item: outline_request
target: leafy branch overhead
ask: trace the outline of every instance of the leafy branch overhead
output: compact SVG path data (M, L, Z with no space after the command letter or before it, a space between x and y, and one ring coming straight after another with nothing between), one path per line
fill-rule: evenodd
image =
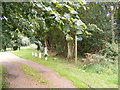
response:
M3 41L2 39L3 46L8 46L8 44L10 44L9 46L16 45L14 44L18 44L21 42L20 35L26 36L30 39L32 43L36 42L40 42L44 45L46 41L47 43L47 47L48 45L49 49L54 49L58 51L59 52L67 52L66 47L67 49L68 42L70 46L71 44L71 49L73 48L74 51L74 43L73 41L75 38L76 33L78 36L83 38L82 42L80 44L91 46L90 48L96 47L99 46L103 49L104 44L103 44L106 39L109 42L111 42L111 33L113 32L116 41L118 33L117 32L117 27L114 26L117 25L117 12L118 8L116 4L116 3L93 2L84 2L84 0L76 0L76 2L71 1L65 2L54 1L52 2L37 2L9 3L3 3L2 14L2 18L1 16L2 22L2 31L3 35L2 36ZM112 32L110 27L111 23L111 15L114 11L114 23L111 25L115 28ZM80 52L86 53L88 49L86 51L82 51ZM113 7L113 11L111 11L111 6ZM69 51L73 53L75 52Z

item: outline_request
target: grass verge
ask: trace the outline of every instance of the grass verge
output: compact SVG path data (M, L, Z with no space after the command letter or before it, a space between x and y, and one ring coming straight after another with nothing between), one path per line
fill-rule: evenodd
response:
M21 68L24 72L26 74L31 77L33 81L36 81L41 84L48 85L48 83L46 79L38 72L30 67L26 65L22 65Z
M115 74L110 75L103 73L102 74L92 73L86 72L86 71L81 69L77 66L73 66L66 62L60 60L60 58L55 58L57 59L53 58L55 57L49 56L47 61L45 60L43 59L45 58L40 59L32 56L32 54L31 56L32 52L37 52L37 51L29 49L25 49L18 51L14 51L13 53L18 56L22 58L30 60L46 66L54 70L55 71L61 76L69 80L71 80L74 85L78 88L118 88L117 81L118 83L118 76Z
M9 84L6 79L7 73L7 71L5 67L1 65L0 66L0 89L3 88L8 88Z

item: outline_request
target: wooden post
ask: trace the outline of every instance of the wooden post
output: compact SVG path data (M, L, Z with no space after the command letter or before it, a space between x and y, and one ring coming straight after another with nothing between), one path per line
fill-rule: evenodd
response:
M77 65L77 35L75 35L75 62Z
M67 57L69 60L70 56L70 44L68 40L67 45L68 49L68 53Z
M34 56L34 52L32 52L32 56Z
M37 53L35 51L34 56L37 57Z
M41 52L39 52L39 58L43 57L41 56Z

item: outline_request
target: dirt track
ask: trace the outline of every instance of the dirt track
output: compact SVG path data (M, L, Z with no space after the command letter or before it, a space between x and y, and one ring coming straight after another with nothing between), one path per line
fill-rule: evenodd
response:
M12 88L75 88L75 86L73 86L71 82L61 77L52 70L45 66L39 64L32 61L26 60L18 57L13 54L12 54L9 52L0 52L0 64L4 65L7 69L8 73L7 79L10 84L11 85L8 87ZM23 72L19 67L23 64L25 64L31 67L42 74L48 81L50 83L50 87L42 85L43 84L38 84L38 83L32 80L26 75Z

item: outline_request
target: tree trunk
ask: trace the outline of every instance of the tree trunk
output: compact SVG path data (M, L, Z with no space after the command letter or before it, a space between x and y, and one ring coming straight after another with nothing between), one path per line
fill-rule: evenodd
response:
M74 42L72 41L68 41L67 46L68 44L68 53L67 58L72 59L74 56Z
M45 38L44 43L44 47L47 47L47 40Z
M111 26L112 30L111 28L112 32L112 43L115 43L115 38L114 25L114 12L111 12L111 24L112 28Z
M54 45L55 44L51 43L51 48L50 49L52 53L54 50Z
M111 28L112 32L112 43L115 43L115 37L114 24L114 15L117 8L117 6L114 6L113 10L111 10L111 26L112 30Z

